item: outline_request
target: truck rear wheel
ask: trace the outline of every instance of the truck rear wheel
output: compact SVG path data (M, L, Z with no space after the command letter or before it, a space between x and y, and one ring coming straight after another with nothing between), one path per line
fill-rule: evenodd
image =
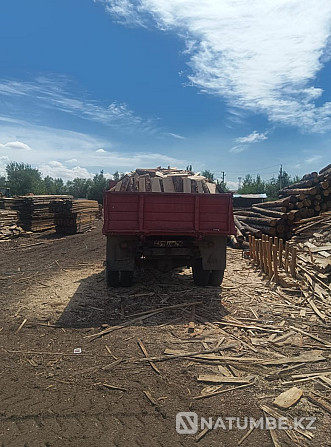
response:
M107 285L110 287L118 287L120 283L119 278L119 271L108 270L107 268L106 273Z
M212 270L210 276L209 281L209 285L216 286L220 286L222 283L224 275L224 270Z
M121 286L125 287L129 287L132 286L133 282L133 271L121 271L121 275L120 282Z
M209 282L210 276L210 271L208 270L204 270L202 266L202 259L197 259L193 264L192 268L193 276L194 283L199 286L207 286Z

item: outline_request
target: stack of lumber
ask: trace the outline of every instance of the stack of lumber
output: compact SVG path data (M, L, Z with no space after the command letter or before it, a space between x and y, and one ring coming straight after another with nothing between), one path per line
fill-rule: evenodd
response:
M13 210L6 210L0 209L0 240L10 239L11 238L20 235L20 234L23 230L18 226L18 212Z
M29 231L37 232L52 229L55 227L54 217L54 213L49 211L49 206L52 200L57 200L66 198L70 198L73 196L55 195L33 195L29 196L21 196L15 199L13 207L19 211L20 220L20 224L24 230Z
M222 192L216 184L211 182L205 177L187 170L178 170L174 168L163 169L159 167L155 169L138 169L126 175L109 190L123 192L123 191L138 192L158 192L173 193L177 192L182 193L202 193L213 194Z
M0 200L0 210L2 209L9 210L14 209L15 200L17 199L13 198L1 197Z
M76 200L69 199L55 200L50 204L50 211L54 212L55 229L58 234L73 234L85 232L92 228L95 221L99 214L99 206L98 201L81 199Z
M279 191L279 200L261 203L253 206L247 210L239 210L235 212L236 217L235 221L237 229L246 236L250 234L260 238L263 233L272 236L277 236L286 240L291 238L296 230L296 222L313 218L323 212L331 210L331 165L328 165L318 173L314 172L304 175L302 179L297 183L293 184Z

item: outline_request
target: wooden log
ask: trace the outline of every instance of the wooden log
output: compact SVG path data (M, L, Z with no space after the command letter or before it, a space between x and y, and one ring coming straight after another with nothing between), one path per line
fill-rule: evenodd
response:
M319 172L319 174L324 174L328 171L331 170L331 164L328 164L326 167L322 168Z
M290 269L291 275L294 279L296 276L296 264L297 252L297 248L294 246L292 246L291 249L291 262Z
M262 230L253 227L245 223L241 222L243 224L244 228L243 232L246 234L252 233L255 237L261 237L262 232L260 231Z
M245 227L244 226L237 217L238 216L234 216L234 221L235 225L241 232L244 231Z
M319 190L317 186L316 188L315 186L310 188L294 189L284 189L279 191L279 195L281 196L300 195L315 195L317 194Z
M285 213L283 212L274 211L274 209L266 209L260 208L257 206L252 206L252 210L260 214L271 217L287 219L287 217Z
M302 180L305 180L313 178L318 177L318 173L314 171L314 172L306 174L302 177ZM320 172L321 174L321 171Z
M278 260L277 253L278 253L277 249L277 245L275 244L272 245L273 260L272 258L273 264L273 269L274 281L277 285L279 281L278 276Z
M279 223L281 222L281 219L265 217L259 217L261 218L256 217L244 216L238 216L237 214L237 218L242 222L246 222L252 224L256 224L260 226L267 226L274 227Z
M257 206L260 208L268 208L283 207L287 207L287 206L290 202L290 198L283 198L285 199L281 199L273 201L260 203Z
M282 259L284 246L284 242L283 239L280 239L279 242L279 266L281 269L283 264Z
M321 188L325 190L329 189L330 185L330 182L328 181L322 181L320 184Z
M299 210L292 210L287 213L287 217L288 221L292 221L296 219L297 218L301 218L301 211Z
M314 184L314 183L313 179L309 179L307 180L302 180L296 183L294 183L283 189L299 189L312 187Z

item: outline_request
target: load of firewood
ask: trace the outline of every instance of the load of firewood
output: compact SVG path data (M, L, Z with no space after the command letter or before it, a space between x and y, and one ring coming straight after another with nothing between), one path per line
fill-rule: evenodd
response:
M126 175L112 187L109 189L112 191L117 191L121 192L125 191L134 192L158 192L173 193L177 192L184 193L203 193L212 194L222 192L220 187L203 176L188 170L179 170L175 168L164 169L159 167L155 169L138 169Z
M290 239L296 231L296 224L304 219L310 219L326 211L331 210L331 163L320 171L304 175L300 181L279 191L279 200L261 203L253 206L248 210L239 210L235 212L235 223L239 234L247 237L250 233L256 237L261 237L262 233L271 236L277 236L286 240Z

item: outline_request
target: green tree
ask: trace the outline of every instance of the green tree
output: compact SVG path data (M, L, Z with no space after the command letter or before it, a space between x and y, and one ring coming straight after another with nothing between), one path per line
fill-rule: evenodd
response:
M100 203L104 202L103 201L103 193L108 189L109 181L104 177L103 170L101 170L100 173L95 175L92 181L92 183L88 191L87 195L88 199L96 200Z
M215 181L214 174L215 173L213 173L209 170L205 170L201 172L201 175L207 178L210 182L214 182Z
M6 167L7 179L7 185L10 189L12 195L22 195L30 193L39 194L44 193L44 185L42 180L41 173L38 169L32 167L28 164L14 162L10 162Z
M65 186L63 180L60 178L55 178L55 179L49 176L46 176L43 181L44 183L44 187L46 195L47 194L57 195L58 194L64 194L65 192Z
M3 176L0 176L0 187L5 187L7 183L6 180L7 179Z
M89 189L90 189L92 185L92 181L91 179L79 178L75 178L75 179L67 181L65 188L68 194L72 194L74 198L87 198L88 196Z

